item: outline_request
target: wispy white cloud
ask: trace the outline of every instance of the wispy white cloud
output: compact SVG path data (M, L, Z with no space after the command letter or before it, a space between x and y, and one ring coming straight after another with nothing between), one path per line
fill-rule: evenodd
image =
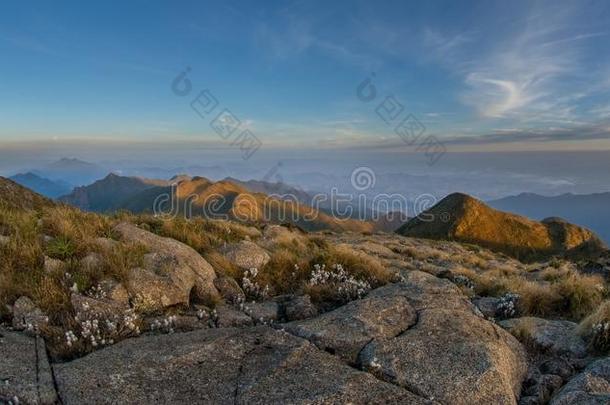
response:
M479 72L472 72L466 78L466 83L472 87L472 90L465 99L476 107L480 111L483 116L492 117L501 117L508 112L525 105L536 96L526 93L527 84L518 82L514 80L496 79Z
M511 118L526 123L556 121L570 122L577 119L575 111L579 101L595 90L594 85L577 91L570 84L585 76L583 58L587 40L607 34L603 32L583 32L584 28L574 26L572 21L573 11L567 4L559 11L546 9L533 11L508 34L501 38L495 38L489 47L483 37L474 38L474 32L468 35L460 34L449 37L427 29L425 35L429 44L456 74L462 77L466 88L461 97L465 104L473 107L483 118Z
M449 34L444 34L427 26L423 31L423 41L425 49L430 52L432 57L443 60L459 70L463 69L469 62L462 57L463 48L476 40L477 35L474 31L466 32L460 32Z
M547 111L558 103L548 103L550 98L556 96L556 82L564 75L569 74L577 69L576 63L578 48L553 43L544 40L549 28L540 30L528 30L497 50L474 71L467 75L466 82L471 88L464 100L475 106L483 116L492 117L504 117L514 113L518 113L524 108Z
M362 46L361 40L358 36L359 32L369 28L360 22L352 19L345 20L347 25L342 31L335 30L333 26L336 17L330 9L324 8L307 1L297 1L288 6L274 13L272 18L261 19L257 20L254 26L254 39L257 46L272 62L281 62L293 58L306 56L310 52L322 53L327 57L344 64L366 70L377 69L380 64L379 58L374 57L374 50L367 46Z
M38 38L33 36L20 34L19 35L11 34L0 34L0 41L13 47L32 52L55 56L61 54L57 50Z

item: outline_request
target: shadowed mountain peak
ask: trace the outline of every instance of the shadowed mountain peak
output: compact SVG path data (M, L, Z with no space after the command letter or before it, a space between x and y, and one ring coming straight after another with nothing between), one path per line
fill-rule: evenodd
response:
M151 188L161 186L165 186L169 182L162 180L155 180L137 177L127 177L118 175L114 173L110 173L104 178L86 186L76 187L70 194L60 197L59 200L82 209L92 211L103 212L118 209L124 201L138 193Z

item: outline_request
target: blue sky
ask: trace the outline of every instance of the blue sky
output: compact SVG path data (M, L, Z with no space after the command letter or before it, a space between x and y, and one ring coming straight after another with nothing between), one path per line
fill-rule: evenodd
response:
M36 144L70 142L171 142L178 139L213 145L222 141L209 125L189 107L190 100L201 90L207 89L266 145L289 146L402 148L406 147L375 112L378 102L391 95L431 133L456 150L503 150L610 149L610 4L606 1L534 1L412 2L400 1L188 2L135 1L123 2L31 2L0 4L0 145L18 142ZM373 73L379 98L367 104L356 97L357 86ZM188 66L193 91L185 98L171 92L172 80Z

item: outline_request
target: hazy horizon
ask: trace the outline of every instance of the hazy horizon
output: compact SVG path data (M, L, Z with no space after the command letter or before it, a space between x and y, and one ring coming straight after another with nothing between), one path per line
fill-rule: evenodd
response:
M1 153L0 175L7 177L36 170L41 171L43 178L46 166L62 158L74 158L99 165L104 175L112 172L122 175L167 179L178 174L200 175L215 180L231 176L243 180L264 180L270 182L281 182L310 191L319 191L338 186L349 192L350 174L356 167L369 167L380 180L375 192L391 192L414 196L425 193L441 198L451 192L465 192L485 200L489 200L527 192L550 196L567 193L582 194L609 192L610 152L480 152L446 153L437 164L430 166L423 155L417 153L397 154L364 152L339 154L327 151L317 151L317 156L310 151L285 151L280 155L261 152L254 158L245 161L234 155L231 150L177 151L116 151L112 156L101 154L98 148L95 153L67 154L57 151L43 155L10 154L10 157Z
M472 2L466 4L444 1L415 5L393 0L374 5L365 1L315 2L183 2L180 7L138 1L124 5L71 3L68 8L44 3L1 5L0 49L6 62L0 65L2 97L0 104L0 175L7 176L43 168L62 157L72 157L100 165L99 176L108 172L164 179L183 172L216 180L226 177L284 182L311 192L350 188L350 173L363 166L376 175L375 193L398 193L412 198L425 193L439 198L458 190L488 201L526 192L554 196L566 193L586 194L610 191L610 47L608 27L610 8L604 1ZM91 176L69 182L76 186L95 179Z

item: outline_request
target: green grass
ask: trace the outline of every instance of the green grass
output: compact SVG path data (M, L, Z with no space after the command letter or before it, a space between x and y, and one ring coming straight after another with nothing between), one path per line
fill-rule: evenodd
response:
M46 249L47 255L53 258L61 260L66 260L70 259L74 257L76 253L76 246L68 237L60 236L50 241Z

